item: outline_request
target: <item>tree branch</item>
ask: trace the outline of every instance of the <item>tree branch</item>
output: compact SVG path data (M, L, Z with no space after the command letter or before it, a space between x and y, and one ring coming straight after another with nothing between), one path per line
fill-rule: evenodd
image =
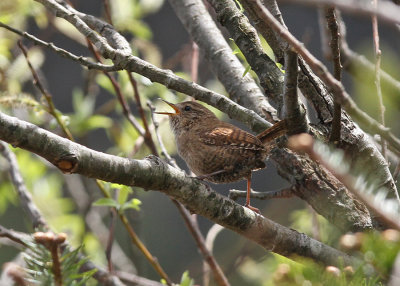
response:
M131 160L91 150L83 146L49 132L34 125L4 114L0 113L0 139L37 154L46 159L64 172L71 173L78 173L85 176L126 185L142 187L146 189L159 190L187 206L191 210L255 242L266 249L288 257L297 255L311 258L328 265L338 265L338 258L342 257L345 265L353 263L349 256L295 231L282 226L247 209L237 204L231 200L215 192L198 180L188 177L181 171L166 164L157 157L150 156L143 160Z

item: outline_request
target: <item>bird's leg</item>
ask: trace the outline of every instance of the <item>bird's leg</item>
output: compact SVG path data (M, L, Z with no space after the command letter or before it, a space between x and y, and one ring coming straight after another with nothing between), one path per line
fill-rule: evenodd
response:
M250 203L251 186L251 172L250 174L247 178L247 191L245 207L249 208L250 209L259 214L260 214L260 210L257 208L251 206Z

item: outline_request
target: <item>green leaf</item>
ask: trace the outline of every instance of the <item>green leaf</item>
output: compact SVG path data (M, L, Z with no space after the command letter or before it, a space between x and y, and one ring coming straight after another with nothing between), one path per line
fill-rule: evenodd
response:
M242 77L243 77L251 70L251 66L249 65L248 64L244 72L243 73Z
M119 208L120 206L117 201L114 200L110 198L101 198L94 202L93 201L93 206L105 206Z
M126 203L128 198L128 195L133 192L131 188L126 186L122 186L119 190L118 199L119 204L122 205Z
M190 279L189 273L190 272L186 271L182 274L180 286L193 286L194 282L194 281L191 277Z
M135 198L134 198L129 201L123 204L121 208L121 211L123 211L127 209L134 209L138 211L140 211L140 207L139 207L142 203L139 199Z

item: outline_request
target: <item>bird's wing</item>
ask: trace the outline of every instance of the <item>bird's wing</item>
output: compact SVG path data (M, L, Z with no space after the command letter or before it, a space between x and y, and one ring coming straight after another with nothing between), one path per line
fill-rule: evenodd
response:
M256 151L265 149L263 145L259 139L253 135L249 133L230 124L225 125L216 127L209 131L202 134L200 140L204 143L210 145L220 146L224 146L229 148L236 149L252 150Z

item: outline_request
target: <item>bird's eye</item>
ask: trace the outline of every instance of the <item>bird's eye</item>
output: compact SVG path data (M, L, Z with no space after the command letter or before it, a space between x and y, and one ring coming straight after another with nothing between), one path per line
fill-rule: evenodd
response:
M186 111L190 111L191 109L191 107L189 106L185 106L184 109Z

